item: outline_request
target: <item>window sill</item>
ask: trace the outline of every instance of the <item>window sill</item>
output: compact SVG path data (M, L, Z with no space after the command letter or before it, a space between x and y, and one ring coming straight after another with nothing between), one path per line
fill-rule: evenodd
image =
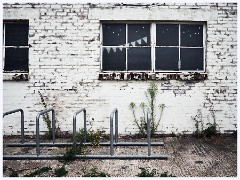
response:
M158 80L163 81L170 80L189 81L197 81L206 80L207 78L207 73L190 72L188 73L161 73L157 72L153 73L143 72L109 72L105 72L103 73L99 73L99 77L98 80Z
M17 73L11 72L4 72L3 75L3 81L27 81L29 78L29 76L27 72L15 72Z

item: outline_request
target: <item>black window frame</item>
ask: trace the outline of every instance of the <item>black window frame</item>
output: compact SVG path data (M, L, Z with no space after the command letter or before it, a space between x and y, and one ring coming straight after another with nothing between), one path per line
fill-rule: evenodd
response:
M3 51L2 49L3 55L3 72L6 73L28 73L29 71L29 20L24 20L20 19L22 20L3 20ZM24 25L27 32L24 31L27 39L25 39L23 45L15 44L10 44L6 45L6 24L20 25L22 24ZM24 57L22 64L13 66L9 69L5 67L5 65L8 60L7 58L6 60L6 53L7 49L9 52L14 51L15 51L15 54L17 51L22 55L18 55ZM15 60L14 63L16 63ZM16 53L15 55L16 57ZM11 63L13 63L12 61Z
M190 21L182 22L171 22L163 21L165 22L159 21L150 22L148 21L136 21L138 22L132 21L128 22L122 21L117 21L119 22L113 21L102 21L101 24L101 34L100 38L101 44L101 66L100 68L102 73L121 72L127 73L130 72L140 72L155 73L153 72L160 73L202 73L206 72L206 59L205 55L206 49L206 22L198 21L194 21L188 22ZM151 41L150 45L151 51L151 70L127 70L127 68L125 70L103 70L103 53L105 47L107 47L103 45L103 31L102 26L105 24L126 24L126 33L127 31L127 24L150 24L150 37ZM201 58L202 62L203 69L198 70L193 69L183 70L157 70L156 66L156 47L161 47L156 45L157 44L156 39L156 27L159 23L160 24L179 25L179 36L181 36L181 28L180 30L181 25L201 25L202 27L202 47L193 47L196 48L201 48L203 49L203 53ZM179 48L179 56L181 56L180 52L182 47L180 44L175 47ZM125 62L127 67L127 63L128 61L127 56L127 52L126 54L126 60ZM179 41L181 41L181 37L179 37ZM193 48L191 47L183 47L186 48ZM128 49L129 47L124 46ZM181 64L181 59L180 62L177 62Z

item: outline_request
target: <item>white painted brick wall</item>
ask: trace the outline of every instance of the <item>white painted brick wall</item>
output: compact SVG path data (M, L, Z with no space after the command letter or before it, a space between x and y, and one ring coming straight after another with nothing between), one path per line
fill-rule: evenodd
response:
M3 112L23 107L25 114L26 134L33 134L35 130L35 119L38 112L43 109L38 92L39 91L43 94L49 107L55 107L57 124L64 131L72 131L72 116L74 112L83 107L87 109L87 120L95 119L94 128L102 127L108 131L109 127L109 116L114 107L119 109L119 133L124 134L132 134L137 131L129 106L130 102L134 102L138 105L142 102L147 102L144 94L151 81L102 81L98 80L100 69L100 20L125 20L202 21L207 22L206 71L208 75L208 79L200 82L190 83L175 80L163 81L156 81L159 91L156 104L166 104L158 131L165 133L192 133L195 129L195 122L190 118L197 114L198 109L202 110L204 123L213 122L209 109L209 102L205 99L206 95L214 104L216 119L221 131L237 129L237 11L237 5L232 3L194 3L190 4L162 3L138 6L114 4L4 4L3 19L29 19L29 44L33 47L29 48L29 78L28 82L4 81L3 86ZM20 115L16 115L4 117L4 134L18 134L20 129ZM47 130L43 122L40 130ZM137 115L142 114L138 108ZM157 119L160 114L157 110ZM77 120L82 121L82 117Z

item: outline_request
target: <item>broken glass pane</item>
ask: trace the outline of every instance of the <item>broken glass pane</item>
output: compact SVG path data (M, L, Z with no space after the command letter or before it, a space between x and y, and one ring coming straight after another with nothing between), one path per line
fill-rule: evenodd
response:
M185 25L181 25L181 46L194 47L203 47L203 25L189 25L183 24Z
M128 42L130 46L149 46L150 44L150 24L129 24L128 27Z
M202 70L204 69L203 64L203 59L204 61L203 54L203 48L181 48L181 70Z
M19 70L24 71L28 71L28 48L5 48L5 61L4 70L6 71Z
M173 24L157 24L156 27L156 45L159 46L178 46L179 44L179 25Z
M28 46L28 30L29 26L28 23L24 22L26 23L21 22L23 23L5 23L5 45L8 46Z
M103 45L106 46L114 46L125 45L126 43L126 25L124 24L103 24L102 28L103 30Z
M146 47L142 48L133 48L133 47L128 49L128 70L151 70L151 48Z
M155 61L156 70L167 70L178 71L179 69L178 70L179 53L179 49L174 47L157 47L156 50L156 63Z
M102 63L103 61L102 67L103 71L113 70L120 71L126 70L126 48L110 47L104 47L103 50L103 56Z

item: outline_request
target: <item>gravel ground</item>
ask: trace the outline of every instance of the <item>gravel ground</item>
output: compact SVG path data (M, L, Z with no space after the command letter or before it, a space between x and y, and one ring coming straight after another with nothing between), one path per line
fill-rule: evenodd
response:
M85 160L77 160L67 163L65 167L68 172L66 176L69 177L80 177L84 175L84 171L88 173L91 168L95 167L100 171L107 173L112 177L135 177L141 170L138 168L145 168L151 170L155 168L158 176L163 172L167 172L178 177L237 177L237 138L227 135L221 135L211 138L198 138L190 136L180 137L164 137L151 140L154 141L162 141L166 144L164 146L152 147L152 154L157 155L168 155L168 160L91 160L93 159ZM54 171L62 167L63 163L57 160L3 160L3 176L8 177L15 172L15 175L22 176L33 172L43 167L50 167L53 169L37 176L44 177L51 177L55 176ZM115 147L115 154L147 154L147 147ZM20 148L6 147L4 145L4 154L35 154L35 147L24 147ZM44 147L40 149L42 154L62 154L65 152L65 148L48 147ZM86 149L87 154L109 154L109 147L104 147L92 148L90 147ZM17 139L6 138L3 142L15 141ZM143 141L141 138L134 141Z

